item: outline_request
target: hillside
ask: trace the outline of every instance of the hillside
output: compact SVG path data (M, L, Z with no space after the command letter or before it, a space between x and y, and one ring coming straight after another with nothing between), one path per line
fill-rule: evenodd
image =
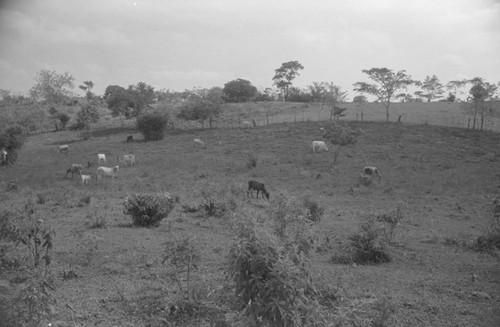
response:
M91 140L82 141L78 133L67 131L30 136L21 151L16 166L0 169L0 206L5 209L22 212L29 202L33 207L32 219L39 219L56 231L50 270L55 279L57 304L49 321L59 321L60 326L171 326L211 326L211 320L224 320L232 313L231 294L225 287L224 274L227 264L226 257L241 222L251 218L266 219L269 210L281 196L300 199L308 195L325 208L323 219L311 227L318 240L318 250L309 254L313 280L319 289L327 290L333 302L327 310L331 324L341 321L347 326L357 320L363 326L381 321L386 326L498 326L500 322L500 264L498 252L476 252L471 247L491 226L493 200L500 197L500 134L434 126L405 124L404 118L402 124L358 122L352 125L364 130L358 144L341 150L338 166L332 167L334 145L329 144L330 152L311 154L310 142L321 138L319 128L328 122L283 123L249 129L235 128L176 131L161 141L145 143L132 129L98 128ZM362 217L392 210L399 206L403 217L387 250L393 261L377 265L364 265L337 262L334 258L347 250L350 235L357 233ZM196 309L175 315L170 312L178 291L168 276L169 266L162 263L167 241L183 240L186 236L198 250L201 259L192 281L198 297ZM131 219L123 213L123 202L128 194L169 191L180 199L174 210L157 228L130 227ZM137 155L135 167L121 167L117 178L86 186L66 175L66 167L73 163L94 163L85 172L94 172L98 153L105 153L111 167L119 155L130 153ZM0 269L0 280L8 280L12 288L18 286L29 273L30 257L25 247L8 245L6 258L18 263ZM231 204L233 211L222 217L208 217L200 213L185 212L184 208L194 206L208 195ZM247 198L248 179L263 181L271 195L269 200ZM383 178L368 186L359 185L359 176L367 164L377 167ZM192 138L200 138L208 144L207 149L193 147ZM69 144L69 154L58 154L59 144ZM97 220L105 221L102 228L89 228ZM137 142L125 143L128 134L133 134ZM249 158L256 158L256 168L248 167ZM242 117L255 117L254 112L246 107L247 115ZM70 270L76 278L65 278Z

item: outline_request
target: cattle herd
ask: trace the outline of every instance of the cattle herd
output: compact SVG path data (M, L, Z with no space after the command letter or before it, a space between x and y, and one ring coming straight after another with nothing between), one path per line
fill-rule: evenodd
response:
M83 165L79 164L73 164L66 169L66 178L71 172L71 178L73 179L75 175L80 176L81 184L84 185L89 185L94 176L97 184L99 184L104 176L108 176L112 178L116 178L120 169L119 164L113 167L99 166L108 162L105 154L100 153L97 156L98 167L95 171L95 176L91 173L87 174L83 174ZM262 198L269 199L270 195L266 189L264 184L258 181L250 180L248 183L247 197L253 197L253 192L256 191L256 196L258 199L260 193ZM133 167L136 163L136 156L132 154L125 154L117 158L117 162L126 166ZM328 152L328 149L324 141L312 141L311 147L312 149L312 153L321 152ZM378 177L380 180L381 176L376 167L370 166L366 166L363 170L364 177ZM195 138L193 141L193 147L200 147L206 150L207 144L199 138ZM59 152L63 154L69 153L69 145L59 145ZM255 127L256 125L254 119L253 122L245 121L241 124L246 127ZM2 150L0 159L4 160L4 156L6 156L6 152ZM133 138L130 134L127 138L127 142L133 142ZM87 168L89 168L93 165L91 161L88 161Z

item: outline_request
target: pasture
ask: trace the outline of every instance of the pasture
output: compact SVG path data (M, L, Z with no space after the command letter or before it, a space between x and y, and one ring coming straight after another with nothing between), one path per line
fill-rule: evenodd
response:
M176 131L157 142L142 142L142 137L133 130L117 128L100 128L93 132L93 139L82 141L78 133L67 131L29 136L15 166L0 170L0 207L20 211L29 201L33 206L35 219L43 219L43 226L51 226L56 232L50 269L56 278L56 304L51 321L65 322L65 326L175 326L206 326L213 325L214 317L222 319L230 307L224 296L224 273L227 251L232 243L237 224L246 217L256 216L265 218L266 210L280 194L298 198L308 195L325 207L324 217L312 227L322 240L329 239L323 250L309 254L315 284L335 290L337 316L344 315L346 321L380 321L380 315L387 314L382 326L500 326L500 263L498 252L476 252L470 247L487 229L493 217L492 206L495 198L500 198L500 134L432 126L359 122L352 124L363 129L363 133L356 145L342 148L337 167L332 167L334 146L328 142L329 152L311 153L311 140L321 140L319 128L328 122L302 122L277 124L247 129L237 128ZM344 264L332 262L332 255L343 252L350 235L356 232L363 215L390 210L399 205L404 216L388 249L393 261L377 265ZM196 309L185 313L184 320L171 320L169 302L176 296L177 288L167 276L168 264L162 264L166 241L183 240L187 236L199 251L201 260L192 281L200 303ZM131 218L123 214L123 201L128 194L166 191L178 196L179 202L170 214L158 227L146 228L131 227ZM118 156L128 154L136 155L136 166L120 167L117 179L103 177L102 184L81 185L80 180L66 175L66 168L73 163L87 164L90 160L94 165L82 172L95 174L98 153L105 153L110 167L116 165ZM207 193L217 197L231 199L235 209L224 218L210 217L182 210L183 206L199 202ZM13 250L20 262L20 268L14 272L2 269L0 278L14 281L23 274L23 266L29 265L27 255L20 246ZM247 180L264 182L271 200L246 198ZM367 164L377 167L383 178L368 186L358 185L359 176ZM207 143L206 149L193 146L194 137ZM101 229L89 227L97 218L105 222ZM62 144L69 144L68 154L60 154L57 147ZM7 190L7 182L17 183L18 190ZM126 139L131 133L137 142L127 143ZM248 166L249 158L256 159L256 167ZM70 270L76 278L63 278Z

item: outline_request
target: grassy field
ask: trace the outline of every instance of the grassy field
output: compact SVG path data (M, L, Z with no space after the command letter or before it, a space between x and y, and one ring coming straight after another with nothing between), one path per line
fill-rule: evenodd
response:
M329 145L330 152L312 154L309 146L312 140L320 139L319 128L327 122L302 122L277 124L249 129L234 128L178 131L157 142L142 143L140 135L129 129L99 127L91 140L82 141L78 133L67 131L30 136L21 151L16 166L0 169L0 207L20 211L28 202L33 204L33 219L43 219L43 226L51 226L56 232L50 270L56 278L56 304L51 321L58 321L61 326L173 326L169 303L179 294L167 275L169 267L162 263L166 242L188 237L199 251L201 260L192 282L199 295L199 306L176 323L180 326L211 326L210 317L223 317L230 307L223 288L227 252L233 241L237 223L249 217L266 217L267 210L280 195L299 198L309 195L326 208L323 219L312 227L321 240L330 240L321 251L311 253L309 258L314 282L318 287L335 290L335 322L342 317L343 325L390 326L500 326L500 262L498 252L476 252L470 248L478 237L485 234L493 218L493 200L500 197L500 134L434 126L385 123L354 123L364 131L357 144L342 149L337 167L332 166L334 145ZM348 247L348 236L357 232L360 221L368 214L389 211L398 206L402 209L403 217L388 248L393 261L378 265L339 264L331 258ZM172 213L157 228L131 228L131 219L123 213L123 200L131 193L169 191L180 198ZM122 167L117 178L86 186L66 175L66 167L73 163L97 162L97 153L106 153L110 167L119 155L130 153L137 156L136 167ZM232 201L235 210L222 219L182 211L182 205L197 204L206 193ZM14 269L1 268L0 280L9 280L13 285L27 275L28 255L20 245L11 251L21 266ZM246 188L248 179L263 181L271 195L270 201L246 198ZM358 185L359 176L366 164L377 167L383 178L369 186ZM208 144L207 149L193 148L192 138L200 138ZM69 154L59 154L57 150L59 144L69 144ZM103 228L89 228L98 218L105 222ZM257 158L256 168L247 167L251 157ZM130 133L138 141L131 144L124 141ZM9 181L18 184L18 190L8 190ZM70 271L76 274L76 278L63 278ZM83 171L93 172L94 166Z

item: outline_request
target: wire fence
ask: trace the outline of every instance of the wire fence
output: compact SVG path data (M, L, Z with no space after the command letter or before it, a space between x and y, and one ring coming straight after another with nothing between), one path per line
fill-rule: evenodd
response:
M294 109L287 113L275 113L255 112L246 115L238 113L218 119L218 120L211 125L216 128L243 128L248 127L247 121L251 123L255 122L255 126L266 126L274 124L313 121L326 121L334 119L329 110L318 107L309 107L302 109ZM418 111L399 110L396 108L390 112L390 122L398 121L405 123L420 125L432 125L449 127L468 128L473 128L473 116L465 113L455 113L435 111L424 112ZM346 121L386 122L386 115L384 110L365 110L357 108L356 110L347 110L341 120ZM500 117L490 116L486 116L482 122L479 114L476 119L475 129L480 129L482 123L482 129L487 131L500 132ZM188 129L207 128L209 124L202 125L196 122L190 122L179 120L175 120L175 128Z

